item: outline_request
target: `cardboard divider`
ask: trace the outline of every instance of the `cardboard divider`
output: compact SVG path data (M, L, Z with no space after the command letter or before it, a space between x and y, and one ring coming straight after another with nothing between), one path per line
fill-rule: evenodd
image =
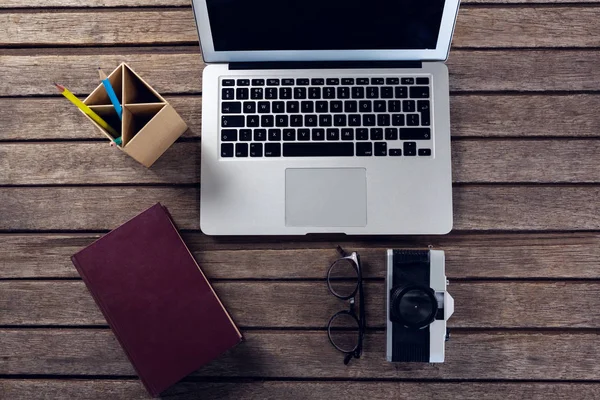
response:
M133 138L140 131L151 121L166 104L167 103L146 103L144 104L131 104L123 106L123 128L122 135L123 141L122 146L125 147Z
M112 105L94 105L89 107L110 125L114 129L120 134L122 133L122 123L116 111ZM116 139L110 133L105 130L99 125L92 121L97 127L111 139Z
M108 77L110 83L113 88L118 99L121 104L123 103L123 98L122 94L123 90L123 72L125 66L121 65L111 73ZM112 104L105 89L103 84L100 84L88 97L85 102L88 106L97 105L110 105Z
M165 101L162 97L136 74L126 66L123 66L123 104L157 103L164 103Z

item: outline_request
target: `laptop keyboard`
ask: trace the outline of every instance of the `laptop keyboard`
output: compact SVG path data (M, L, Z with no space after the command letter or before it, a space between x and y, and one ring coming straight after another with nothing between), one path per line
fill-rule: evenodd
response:
M300 157L366 157L431 156L432 140L430 107L430 77L397 77L343 78L245 78L239 79L225 78L221 80L220 119L220 155L224 158Z

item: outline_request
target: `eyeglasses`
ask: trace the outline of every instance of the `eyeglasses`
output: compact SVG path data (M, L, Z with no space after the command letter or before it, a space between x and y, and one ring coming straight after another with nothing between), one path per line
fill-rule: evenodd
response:
M364 335L366 326L362 274L359 255L354 251L349 255L338 245L337 250L340 254L341 258L332 263L327 272L327 283L329 291L337 298L349 301L349 310L342 310L332 316L328 324L328 338L332 345L339 351L345 354L344 362L346 366L352 358L360 358L362 352ZM359 312L358 317L355 310L357 293L359 298Z

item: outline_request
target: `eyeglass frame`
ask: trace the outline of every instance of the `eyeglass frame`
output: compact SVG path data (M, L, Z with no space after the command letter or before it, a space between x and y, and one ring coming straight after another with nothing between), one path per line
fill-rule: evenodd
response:
M346 355L343 363L347 366L352 358L361 358L363 347L363 340L366 329L366 321L364 301L364 292L362 274L362 270L360 262L360 257L357 252L353 252L349 255L338 245L336 249L341 256L331 264L328 270L326 279L329 292L338 299L343 300L349 300L350 310L342 310L334 314L330 319L327 326L328 338L333 347ZM350 351L345 350L336 345L332 339L331 334L331 324L336 318L343 314L349 315L357 322L358 330L358 340L354 349ZM336 264L343 260L350 260L357 273L357 283L352 293L346 296L341 296L332 289L330 279L330 275L333 268ZM355 313L356 295L359 294L359 315Z

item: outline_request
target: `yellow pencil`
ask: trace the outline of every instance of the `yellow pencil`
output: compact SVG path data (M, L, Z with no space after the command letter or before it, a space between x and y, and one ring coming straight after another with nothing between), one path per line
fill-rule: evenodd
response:
M60 92L69 100L82 111L91 118L103 128L115 137L120 137L119 133L115 130L103 119L91 109L69 91L64 86L54 83Z

